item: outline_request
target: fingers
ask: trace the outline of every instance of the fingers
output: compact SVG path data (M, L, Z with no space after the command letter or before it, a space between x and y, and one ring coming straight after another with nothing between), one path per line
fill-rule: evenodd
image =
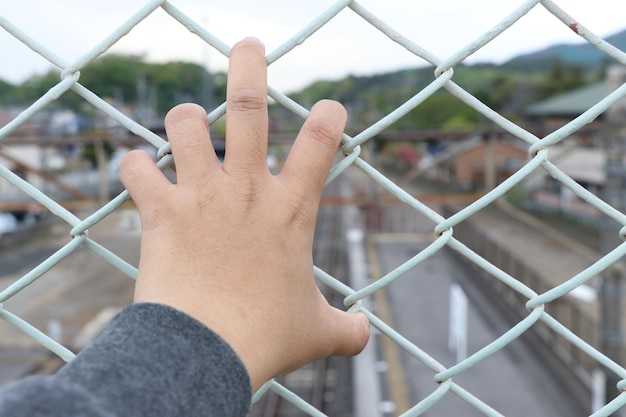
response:
M181 184L188 183L198 184L207 180L212 172L220 166L209 136L208 123L205 111L202 107L194 104L182 104L169 111L165 118L165 127L176 165L177 175L177 182Z
M296 186L302 187L306 183L308 194L317 200L320 198L331 165L341 139L342 134L346 124L347 116L345 109L339 103L328 100L323 100L314 105L295 142L283 169L280 175L296 182Z
M140 210L153 202L157 197L157 190L161 190L171 184L165 177L148 154L144 151L134 150L127 154L122 160L119 173L120 179Z
M231 51L229 63L227 91L226 132L226 153L224 163L224 171L234 171L259 172L256 170L267 170L267 142L268 128L267 93L267 68L264 47L257 39L247 38L235 45Z

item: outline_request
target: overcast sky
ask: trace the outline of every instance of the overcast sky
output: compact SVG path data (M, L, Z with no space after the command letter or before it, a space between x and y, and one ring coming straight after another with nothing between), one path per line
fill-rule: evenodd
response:
M286 91L300 88L317 79L336 79L349 74L366 75L411 67L424 66L425 62L413 56L389 40L350 10L346 9L294 51L273 64L269 71L269 84ZM149 0L0 0L0 15L68 62L82 56L144 5ZM439 57L444 58L485 32L522 4L521 0L361 0L358 2L412 41ZM173 4L229 45L250 34L259 37L266 43L268 53L289 38L336 1L332 0L299 1L288 0L170 0ZM224 70L227 60L216 52L204 47L201 41L161 10L157 10L111 48L111 52L141 54L151 61L188 60L206 64L212 70ZM501 62L520 53L530 52L558 42L580 42L580 38L542 7L537 6L504 34L471 57L470 62L484 61ZM554 0L557 4L589 29L602 36L607 36L626 28L623 0ZM49 69L51 65L0 28L0 78L13 82L21 82L29 76Z

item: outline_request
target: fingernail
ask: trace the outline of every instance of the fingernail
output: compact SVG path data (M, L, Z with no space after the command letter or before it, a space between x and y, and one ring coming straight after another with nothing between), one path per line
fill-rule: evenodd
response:
M241 41L244 42L253 42L258 44L263 47L265 47L264 43L258 38L253 36L248 36L250 37L246 37Z

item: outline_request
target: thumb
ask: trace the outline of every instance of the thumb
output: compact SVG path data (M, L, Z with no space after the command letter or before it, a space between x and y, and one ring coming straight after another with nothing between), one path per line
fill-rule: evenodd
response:
M370 332L369 321L363 313L348 313L332 307L329 313L331 316L327 322L331 325L328 335L332 341L330 355L351 356L356 355L362 351L368 343Z

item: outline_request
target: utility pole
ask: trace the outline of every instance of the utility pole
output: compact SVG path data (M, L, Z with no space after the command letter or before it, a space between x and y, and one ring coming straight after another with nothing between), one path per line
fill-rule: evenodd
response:
M498 140L498 133L494 132L485 132L485 142L486 140L485 149L485 165L484 169L485 175L485 191L491 191L496 187L497 183L496 151L496 148Z
M624 329L624 303L626 292L624 285L624 265L622 261L602 272L600 289L601 317L601 344L602 352L609 358L623 367L626 363L626 333ZM622 212L626 209L626 166L624 162L625 153L626 129L625 121L626 109L623 102L619 102L606 112L605 116L607 127L603 134L603 144L606 155L604 201ZM602 250L605 254L619 244L618 231L623 226L607 219L602 226ZM626 75L623 68L611 67L607 75L608 92L613 91L626 80ZM606 390L605 388L607 404L619 394L616 385L622 379L610 371L605 369ZM624 410L619 410L614 416L624 416Z
M603 353L618 364L624 365L624 349L626 349L623 317L624 313L624 275L623 268L611 267L602 273L600 289L601 315L601 345ZM605 134L606 168L605 201L617 209L622 210L626 207L624 203L625 187L624 144L619 134L621 129L608 128ZM602 226L602 238L603 254L615 247L619 242L618 237L619 225L612 221L607 219ZM621 378L607 370L606 375L606 397L607 403L615 398L619 392L616 387ZM623 417L624 413L615 415Z
M101 204L106 204L109 200L109 178L107 164L107 157L105 149L104 142L101 138L94 141L94 149L96 158L96 162L98 173L99 183L98 188L98 192L99 200Z

